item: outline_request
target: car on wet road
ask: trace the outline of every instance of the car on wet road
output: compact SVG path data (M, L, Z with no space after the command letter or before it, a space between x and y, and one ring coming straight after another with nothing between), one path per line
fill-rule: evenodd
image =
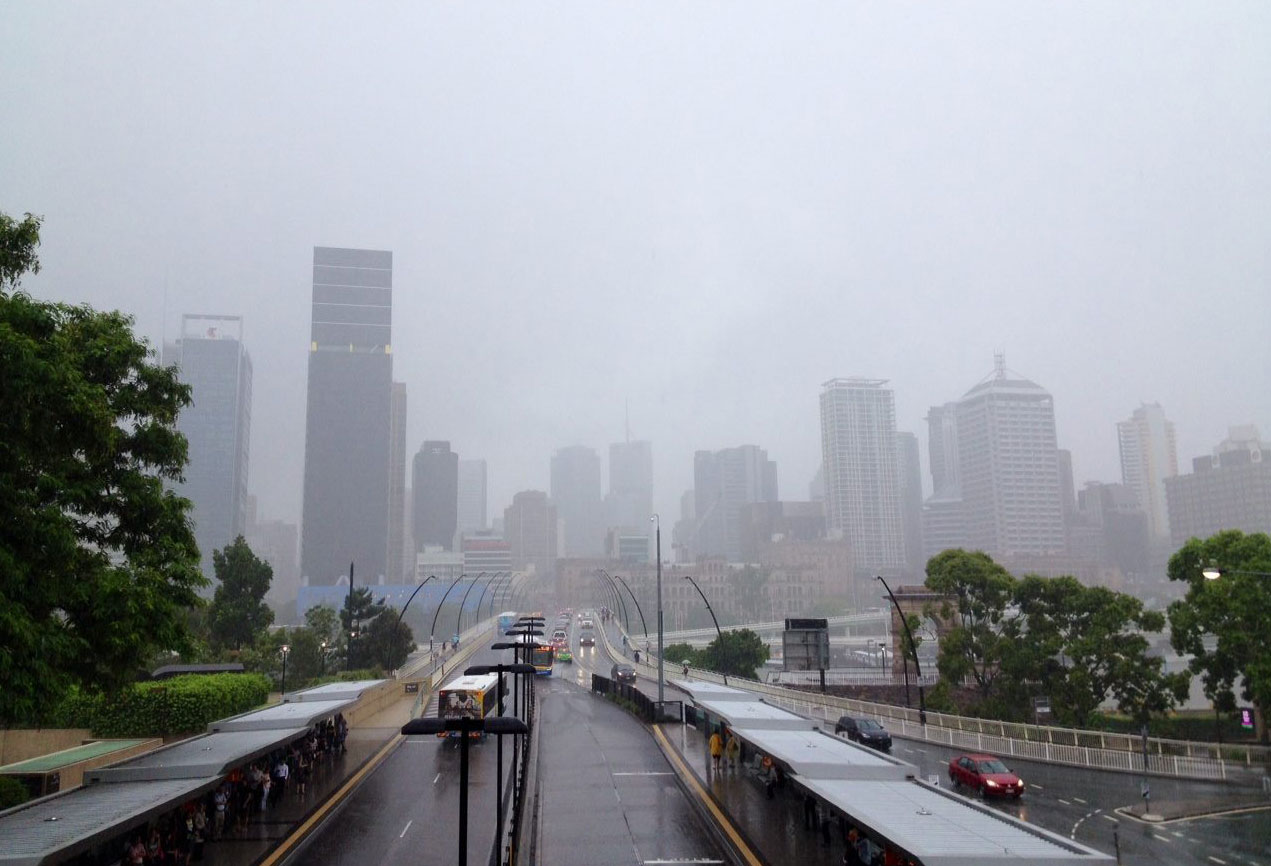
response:
M1023 781L1007 768L999 758L984 754L966 754L953 757L949 764L949 778L955 787L962 786L971 788L985 797L996 796L1011 796L1019 799L1023 792Z
M892 747L892 737L880 723L873 719L844 715L837 720L834 730L835 734L844 735L850 740L886 752L890 752Z
M572 653L568 647L562 647L557 650L556 657L556 661L564 663L572 663L573 660Z
M611 670L611 678L615 683L630 684L634 684L637 678L635 670L632 665L619 663L613 666Z

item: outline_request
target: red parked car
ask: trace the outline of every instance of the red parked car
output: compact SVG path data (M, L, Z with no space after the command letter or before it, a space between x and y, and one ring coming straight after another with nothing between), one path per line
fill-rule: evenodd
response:
M983 796L1010 796L1018 798L1023 794L1023 781L1007 768L998 758L984 754L969 754L955 757L949 763L949 777L954 786L962 785L976 790Z

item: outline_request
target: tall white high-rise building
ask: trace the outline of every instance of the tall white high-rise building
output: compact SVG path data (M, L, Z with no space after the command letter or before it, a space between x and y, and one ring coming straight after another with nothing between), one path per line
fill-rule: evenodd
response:
M714 452L697 450L694 457L694 525L684 541L692 559L703 556L727 558L731 561L740 561L742 549L740 513L743 506L752 503L778 501L777 464L768 458L766 450L754 445L743 445Z
M551 498L564 525L564 539L561 552L565 557L599 557L603 554L605 533L601 488L601 465L599 455L589 447L578 445L559 449L550 461Z
M969 546L997 557L1064 554L1066 539L1053 398L1042 386L1009 373L1000 354L993 374L966 393L956 408L956 431L963 516Z
M856 378L836 378L823 383L820 404L827 527L832 534L837 533L851 546L857 573L897 572L904 568L906 559L893 391L885 387L887 380Z
M1117 423L1117 429L1121 463L1122 482L1134 492L1147 516L1149 531L1154 538L1169 538L1170 531L1165 479L1178 475L1175 434L1174 427L1159 404L1144 404L1134 411L1130 419Z

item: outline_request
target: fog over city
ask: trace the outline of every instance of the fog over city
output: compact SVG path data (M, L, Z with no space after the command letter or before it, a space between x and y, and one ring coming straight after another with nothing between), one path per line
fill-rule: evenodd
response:
M393 251L393 378L408 385L408 456L426 439L448 439L461 457L488 460L490 515L498 516L518 489L548 489L552 451L575 443L605 450L627 435L653 442L655 506L668 524L693 480L693 451L756 443L778 464L781 498L802 500L822 458L817 395L826 379L857 376L891 380L899 429L917 433L927 475L926 410L959 397L993 370L994 355L1053 394L1060 447L1072 449L1076 480L1120 481L1115 424L1144 402L1160 402L1177 428L1180 471L1243 423L1271 432L1271 8L1267 3L965 4L576 4L20 3L0 9L0 200L6 214L42 214L41 273L23 282L33 296L125 310L152 344L177 337L183 313L240 316L254 368L250 484L264 516L300 520L314 246Z

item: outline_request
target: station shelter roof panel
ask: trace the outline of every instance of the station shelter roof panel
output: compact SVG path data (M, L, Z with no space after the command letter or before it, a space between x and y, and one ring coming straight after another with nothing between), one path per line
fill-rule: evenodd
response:
M77 763L108 755L114 752L126 750L146 743L148 739L113 739L99 740L0 767L0 774L28 774L50 772Z
M72 790L60 795L39 799L0 816L0 866L37 866L55 855L60 862L101 842L125 832L195 797L216 785L220 778L212 778L90 785Z
M927 866L981 866L985 864L1025 863L1034 866L1071 866L1075 863L1110 864L1115 861L1109 856L933 786L915 781L866 781L799 779L799 783L846 814L849 820L890 841Z
M802 779L879 780L903 781L916 775L916 768L902 761L818 730L779 730L761 729L753 730L739 726L735 729L738 736L752 744L755 748L789 767L791 771Z
M306 726L285 729L245 730L209 734L182 741L171 746L114 765L89 771L85 776L92 782L127 782L198 778L228 774L233 769L256 759L305 735L309 730Z
M730 727L758 730L768 729L810 730L817 724L812 720L761 701L751 701L700 699L695 698L694 703L708 713L721 719Z
M343 699L341 700L292 702L278 704L227 719L214 722L209 725L209 732L267 730L286 730L300 727L309 728L351 706L356 700Z
M672 685L687 693L696 700L727 701L755 701L759 700L758 696L753 692L735 688L708 681L675 679L667 681Z
M383 679L370 679L350 682L335 682L325 684L301 691L287 694L285 700L289 702L321 702L337 700L355 700L360 697L362 693L385 682Z

